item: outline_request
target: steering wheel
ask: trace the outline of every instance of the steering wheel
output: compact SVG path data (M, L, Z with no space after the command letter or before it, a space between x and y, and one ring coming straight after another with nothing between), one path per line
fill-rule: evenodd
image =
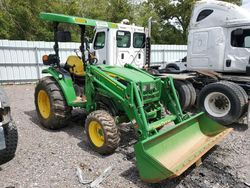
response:
M87 48L86 50L88 51L88 56L89 56L87 60L87 62L88 60L90 64L97 64L98 60L93 52L89 52L91 51ZM76 55L79 59L83 59L82 58L79 54L80 50L79 49L75 49L74 51Z

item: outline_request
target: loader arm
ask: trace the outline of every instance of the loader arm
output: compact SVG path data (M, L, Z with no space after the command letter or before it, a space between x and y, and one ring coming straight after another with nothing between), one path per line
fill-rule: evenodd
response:
M146 127L148 126L143 109L142 103L140 99L138 91L136 87L136 84L132 82L128 82L126 86L110 76L99 68L95 66L89 66L87 73L86 85L87 107L89 110L93 109L95 105L94 106L93 97L95 92L105 95L109 95L112 99L118 101L119 104L128 117L130 121L134 122L134 120L139 127L137 131L143 138L148 137L148 132Z
M170 76L162 80L161 99L161 101L167 108L171 113L177 115L177 120L176 118L177 123L181 122L183 120L188 118L189 117L187 114L183 114L180 103L178 99L174 85L173 78ZM145 71L134 66L130 64L125 64L125 67L141 72L151 77L155 77L154 76Z
M55 53L48 56L44 56L43 61L45 65L49 65L51 67L42 71L55 79L55 82L49 78L41 81L36 88L36 108L40 115L40 119L46 128L55 129L65 125L66 121L70 117L71 107L82 107L89 114L85 124L87 136L91 145L98 152L102 154L108 154L115 151L119 144L120 137L116 124L130 120L133 127L138 135L138 142L134 145L136 160L136 164L142 180L150 182L157 182L172 177L178 176L198 160L208 151L232 130L225 127L207 117L203 112L197 114L191 117L183 113L176 93L172 78L168 77L163 80L131 65L127 64L123 67L104 65L94 65L84 61L85 78L77 81L74 76L60 67L59 54L59 47L58 43L60 38L65 38L58 36L58 26L61 22L80 26L81 34L81 47L82 59L85 60L84 46L85 26L103 27L110 29L114 28L118 29L119 25L111 22L107 22L74 16L49 13L40 13L40 19L54 22L54 35L55 43L54 47ZM113 114L109 113L109 109L99 110L102 109L99 102L105 97L113 103L117 109ZM57 95L51 92L54 86L60 91L58 99L66 99L61 103L55 104L56 100L50 102L50 97ZM77 98L74 86L85 87L82 93ZM45 87L51 84L48 82L53 82L53 87ZM63 110L56 108L62 105ZM39 102L42 103L39 108Z
M155 79L151 84L155 82L156 90L151 90L149 94L142 89L147 82L142 83L134 82L128 78L129 81L121 83L113 77L109 76L109 69L104 70L95 66L88 66L87 76L90 84L86 89L88 88L88 98L94 96L95 92L110 96L114 101L118 101L120 106L133 124L135 129L139 136L139 141L134 145L137 165L141 177L144 181L153 182L157 182L170 177L178 176L199 159L232 130L222 126L214 121L205 116L203 112L191 117L187 115L183 114L174 87L172 78L167 78L163 81ZM152 121L152 117L158 112L160 106L156 106L160 100L167 108L172 113L164 117L156 118ZM154 103L154 111L147 111L147 104ZM95 106L93 100L88 100L90 106ZM157 88L157 83L159 83L163 89ZM133 67L127 66L128 69L137 70ZM143 73L143 71L137 71Z
M148 93L142 92L142 88L146 83L136 83L130 80L127 81L126 84L120 82L114 78L110 76L100 68L95 66L89 66L87 72L86 85L87 107L86 105L88 111L94 110L96 105L94 101L93 97L95 93L99 93L105 96L110 96L114 101L118 101L118 104L126 114L129 120L133 123L136 130L141 140L145 139L152 135L156 134L158 128L172 121L181 122L183 115L177 98L175 99L170 95L164 95L163 99L168 106L173 106L170 109L171 112L176 112L165 117L161 117L158 113L162 110L160 102L161 90L157 88L157 91ZM145 107L149 103L154 102L154 109L150 111L146 111ZM160 89L162 84L168 84L172 81L166 82L168 81L162 83L159 79L156 79L155 83ZM137 70L133 67L126 67L130 69ZM173 92L176 96L174 87L172 85ZM153 122L148 119L152 119L153 116L155 120ZM170 88L171 84L165 87Z

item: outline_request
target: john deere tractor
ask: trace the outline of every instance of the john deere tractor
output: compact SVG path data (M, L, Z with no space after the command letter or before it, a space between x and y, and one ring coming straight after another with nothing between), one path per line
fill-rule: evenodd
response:
M102 64L98 64L93 54L89 53L88 58L85 58L86 47L84 37L86 26L116 28L117 24L113 23L65 15L49 13L41 13L40 18L48 21L52 21L54 26L54 54L47 55L43 56L43 63L49 67L41 72L50 75L41 79L37 85L35 91L35 103L37 112L42 125L47 128L52 129L58 129L67 125L71 115L71 110L76 107L83 108L88 114L85 123L85 129L89 143L95 151L101 154L110 154L114 152L119 145L120 137L118 126L124 122L131 122L131 125L138 136L138 141L134 146L138 170L142 179L149 182L157 182L170 177L178 176L199 159L231 130L224 127L205 116L202 112L191 117L183 113L177 97L172 78L170 77L162 80L147 73L128 64L123 67L111 66ZM81 56L69 56L64 66L60 65L59 50L59 41L67 41L71 38L69 32L62 31L58 31L58 27L60 23L64 23L73 24L79 27L81 35L81 47L80 45Z

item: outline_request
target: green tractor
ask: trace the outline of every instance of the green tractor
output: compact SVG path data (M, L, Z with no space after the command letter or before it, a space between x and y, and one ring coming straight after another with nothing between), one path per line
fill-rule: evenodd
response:
M149 182L158 182L164 179L177 176L181 174L189 167L197 161L199 161L202 156L232 130L224 127L205 116L202 112L191 117L187 114L183 114L177 97L172 78L161 79L131 65L127 64L123 67L105 65L99 64L93 54L89 53L88 58L85 59L85 26L114 28L118 25L113 23L71 16L49 13L41 13L40 18L44 20L52 21L54 25L54 37L55 43L54 48L55 54L45 55L43 59L44 64L50 66L41 72L50 75L41 79L37 85L35 91L35 103L37 112L42 125L47 128L52 129L58 129L66 126L71 116L71 110L76 107L83 108L88 114L85 124L85 129L89 143L94 150L101 154L110 154L114 152L119 145L120 137L118 126L124 122L130 122L138 137L138 142L134 145L137 167L142 180ZM61 67L59 56L59 42L70 40L70 32L58 31L58 24L63 23L75 24L80 28L81 36L81 47L80 45L81 56L69 56L65 65Z

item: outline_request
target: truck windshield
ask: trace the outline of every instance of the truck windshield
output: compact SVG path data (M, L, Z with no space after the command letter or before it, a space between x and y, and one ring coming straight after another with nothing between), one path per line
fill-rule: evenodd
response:
M235 29L237 30L233 30L231 34L231 45L234 47L246 48L250 48L250 29Z
M145 34L143 33L134 33L133 38L133 47L136 48L144 48L145 46Z
M129 48L130 46L131 37L131 33L128 31L117 31L117 37L116 35L117 39L117 47L122 48Z

